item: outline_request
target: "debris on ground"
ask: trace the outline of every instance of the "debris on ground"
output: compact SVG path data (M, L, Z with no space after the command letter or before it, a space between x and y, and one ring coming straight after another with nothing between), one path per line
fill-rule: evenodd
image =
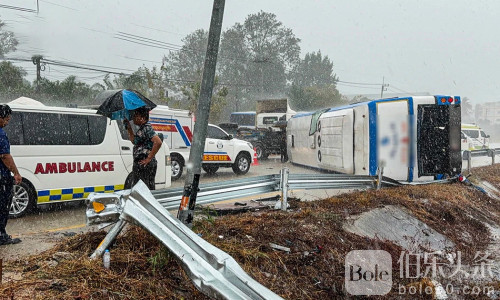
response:
M413 295L411 299L431 299L439 295L448 283L427 278L400 279L398 260L408 244L391 241L389 237L372 232L368 234L344 229L370 211L374 211L385 217L390 210L420 230L418 239L434 237L447 246L438 249L445 251L451 248L462 253L462 263L473 263L474 253L498 250L498 240L495 248L491 248L493 239L491 228L497 228L500 223L500 203L474 188L458 183L398 187L349 193L318 201L304 202L291 200L288 212L263 209L216 217L209 213L197 219L192 229L210 243L231 255L249 275L285 299L330 299L349 298L344 287L344 259L351 250L386 250L393 259L393 286L406 289L428 287L433 291L432 295ZM112 258L110 270L103 268L102 261L88 259L105 235L105 231L91 232L68 237L54 248L26 259L4 262L4 273L17 275L4 279L0 287L0 295L9 299L108 299L209 299L196 290L182 268L166 248L146 231L136 226L128 225L110 249ZM475 177L488 182L494 187L500 190L500 165L473 169ZM382 299L402 299L396 287ZM500 279L495 280L490 284L500 291ZM474 299L491 299L487 294L479 294ZM288 251L275 251L276 245Z

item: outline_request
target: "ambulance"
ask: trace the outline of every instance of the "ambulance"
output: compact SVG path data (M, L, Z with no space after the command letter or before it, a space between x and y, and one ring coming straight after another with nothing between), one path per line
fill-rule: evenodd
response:
M189 155L193 136L194 126L194 119L190 111L170 108L167 106L159 105L150 112L150 118L149 122L157 133L162 133L164 138L164 142L170 148L171 170L172 181L180 178L189 159ZM232 168L233 172L239 175L246 174L249 170L254 154L253 147L251 143L234 138L218 126L208 124L207 133L203 158L202 169L209 174L214 174L220 168Z
M470 150L468 151L483 149L489 149L489 142L490 136L485 133L480 127L475 124L467 124L463 123L461 126L461 151Z
M23 179L20 184L14 186L14 196L10 211L11 216L19 218L38 205L85 199L92 192L112 192L130 188L133 159L132 152L133 146L122 123L97 115L95 110L87 109L53 107L40 105L9 104L13 111L11 120L5 129L11 145L11 153ZM158 166L155 181L157 190L171 186L171 174L169 146L164 142L156 156Z

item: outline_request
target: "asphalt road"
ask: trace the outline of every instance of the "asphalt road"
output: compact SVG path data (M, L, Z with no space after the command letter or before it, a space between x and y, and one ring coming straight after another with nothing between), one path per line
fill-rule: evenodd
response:
M17 245L1 246L0 251L0 258L10 259L14 259L25 254L35 254L49 248L62 237L91 230L97 230L96 226L88 227L86 224L85 207L82 202L74 202L72 203L57 204L40 206L37 212L33 213L22 218L9 220L7 227L8 233L15 237L19 237L24 241ZM278 156L271 156L268 160L260 161L258 166L252 166L249 172L245 176L254 176L274 174L279 174L280 170L285 167L290 168L290 173L307 174L312 174L320 172L314 169L297 166L290 163L281 163ZM231 168L223 168L213 175L209 175L202 171L201 184L211 182L228 180L236 178ZM313 190L295 194L291 193L290 196L295 196L299 195L302 200L311 200L329 197L342 191L336 190ZM491 164L491 158L487 157L474 157L472 161L473 167L483 166ZM179 180L172 183L172 187L181 187L184 185L185 173ZM496 156L496 162L500 164L500 156ZM467 168L467 162L464 160L463 167Z

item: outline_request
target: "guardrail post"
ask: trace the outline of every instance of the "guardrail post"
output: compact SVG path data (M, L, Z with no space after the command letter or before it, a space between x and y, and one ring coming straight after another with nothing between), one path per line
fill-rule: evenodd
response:
M101 257L105 251L109 246L114 241L125 225L127 223L123 220L121 219L117 221L117 222L109 231L108 233L91 256L90 257L91 259L95 259Z
M487 154L488 152L488 157L489 155L492 159L492 165L496 164L495 163L495 157L496 153L495 149L488 149Z
M379 168L377 170L378 176L377 181L377 185L376 189L379 190L381 186L383 176L383 172L385 165L385 161L381 161L380 163L379 161Z
M468 163L467 166L467 170L469 174L471 172L471 168L472 160L471 152L467 150L465 150L463 154L466 159Z
M288 186L289 170L288 168L284 168L280 171L281 175L281 189L282 193L281 197L282 205L281 210L286 211L287 209L288 203L287 205L288 191Z
M287 202L288 194L288 187L289 169L287 168L283 168L280 172L280 184L279 188L281 191L281 195L280 200L275 203L274 209L280 209L284 211L286 211L288 206Z

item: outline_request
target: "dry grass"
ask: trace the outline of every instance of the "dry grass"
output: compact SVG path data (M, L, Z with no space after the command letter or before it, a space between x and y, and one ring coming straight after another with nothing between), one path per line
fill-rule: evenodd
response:
M344 280L344 257L350 250L373 249L382 249L392 253L394 272L399 272L397 263L401 249L389 242L361 237L341 230L344 219L372 208L391 204L404 207L413 213L416 217L454 242L466 258L476 251L484 251L491 239L483 222L500 224L500 203L489 198L472 188L458 183L446 185L410 186L374 191L350 193L315 202L293 202L293 208L290 212L272 211L261 211L197 221L193 229L209 242L231 255L255 279L286 299L333 299L346 297L342 288ZM207 299L204 295L197 291L176 261L158 241L142 229L132 226L116 240L112 250L111 270L102 269L101 261L89 261L87 258L106 234L102 232L79 235L63 241L57 247L37 256L30 257L27 262L8 262L6 269L23 273L23 280L0 284L0 295L7 297L37 299ZM500 185L500 166L475 169L475 174L498 186ZM270 249L269 242L292 248L290 254ZM62 260L57 265L53 262L56 252L69 252L73 256ZM429 285L425 278L416 282L399 282L405 285ZM388 298L398 298L394 293Z

